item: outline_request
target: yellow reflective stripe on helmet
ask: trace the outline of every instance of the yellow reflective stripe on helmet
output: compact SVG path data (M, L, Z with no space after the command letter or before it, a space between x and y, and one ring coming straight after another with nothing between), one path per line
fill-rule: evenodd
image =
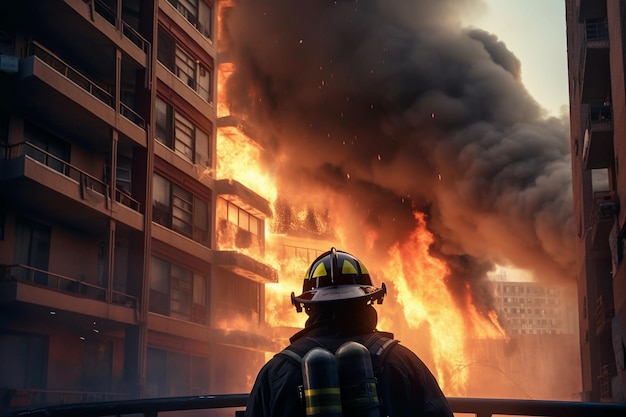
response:
M367 269L364 264L359 261L356 262L359 262L360 267L362 275L363 274L369 274Z
M358 273L355 265L351 262L347 260L344 260L342 268L342 273L345 274L353 274L357 275Z
M327 276L328 274L326 270L325 266L323 262L320 262L313 272L311 273L310 278L315 278L323 276Z

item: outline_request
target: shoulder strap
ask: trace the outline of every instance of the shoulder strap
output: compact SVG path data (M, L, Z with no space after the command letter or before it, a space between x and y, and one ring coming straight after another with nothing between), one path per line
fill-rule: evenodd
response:
M393 335L389 333L379 332L375 332L365 340L364 344L369 350L372 360L372 364L375 375L379 375L382 371L385 357L390 352L390 348L398 344L398 340L393 339Z
M291 360L296 362L297 364L301 364L302 360L302 357L297 353L292 350L286 348L276 354L275 356L283 356Z
M314 339L307 337L300 339L276 354L275 356L282 356L294 361L299 365L300 365L305 354L314 347L319 346L324 347L323 345Z

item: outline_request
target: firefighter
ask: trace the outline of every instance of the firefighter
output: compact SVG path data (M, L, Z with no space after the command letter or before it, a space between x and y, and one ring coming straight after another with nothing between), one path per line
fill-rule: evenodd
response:
M258 374L247 404L245 416L256 417L341 416L341 407L336 407L337 388L306 390L308 372L301 360L308 354L319 360L331 361L335 352L348 342L358 342L370 351L377 399L364 399L368 406L374 407L380 416L399 416L452 417L453 413L435 378L425 364L410 350L396 341L391 333L377 331L377 313L372 304L381 304L386 293L386 286L375 287L365 266L355 257L348 253L331 248L312 263L306 274L301 295L290 294L297 312L305 311L308 316L305 327L290 338L290 345L267 362ZM313 407L306 397L310 392L326 394L332 403L322 407ZM330 384L338 384L334 378L323 378L331 380ZM322 374L328 375L329 371L324 370ZM327 350L331 355L322 353Z

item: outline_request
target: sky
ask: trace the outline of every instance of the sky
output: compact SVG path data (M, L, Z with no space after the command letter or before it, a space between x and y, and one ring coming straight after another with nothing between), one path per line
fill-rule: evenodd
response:
M520 60L522 64L522 79L528 90L546 109L550 115L559 116L563 110L567 111L568 95L565 14L565 0L483 0L486 5L484 10L476 10L474 16L468 16L466 24L484 29L498 36Z
M531 94L546 110L550 116L558 116L568 111L567 55L566 50L565 0L484 0L487 7L483 10L477 10L477 15L468 17L466 24L482 28L497 35L520 60L522 64L522 80ZM491 276L496 279L503 278L514 281L526 281L533 280L533 276L526 271L513 268L498 268Z

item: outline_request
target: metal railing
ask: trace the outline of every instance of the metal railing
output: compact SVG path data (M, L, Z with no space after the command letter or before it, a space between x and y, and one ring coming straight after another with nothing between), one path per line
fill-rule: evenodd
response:
M47 404L68 404L102 402L125 400L131 398L131 395L127 393L113 392L86 391L64 390L34 389L19 389L2 387L0 390L4 403L5 407L14 409L22 407L26 404L33 406L44 406Z
M248 399L248 394L230 394L228 395L212 395L128 400L94 403L71 404L59 405L34 409L29 409L3 414L6 416L41 417L110 416L119 416L131 414L149 417L156 417L161 413L176 411L199 410L217 410L216 414L202 413L206 416L221 415L242 416ZM454 413L472 414L478 417L490 417L494 415L513 415L556 417L588 417L592 416L613 417L623 417L626 413L626 404L535 400L499 399L469 398L447 398ZM229 410L229 415L223 412Z
M103 181L80 169L57 156L48 152L29 142L22 142L17 144L7 145L0 144L0 148L4 148L4 159L13 159L24 156L27 156L40 163L76 181L80 186L104 196L109 196L109 185ZM128 193L116 188L114 197L117 202L126 206L135 211L140 212L141 208L140 202L136 200Z
M0 264L0 281L6 282L11 281L27 282L43 286L67 293L76 294L88 298L105 302L107 298L108 289L104 287L77 279L26 265L20 264L4 265ZM111 303L128 307L137 308L138 304L137 298L119 291L111 290Z
M25 56L35 56L50 67L103 103L111 108L115 108L114 104L115 100L110 86L103 87L97 84L89 78L81 73L65 62L59 57L35 41L31 41L27 46ZM124 102L120 102L120 108L118 112L133 123L145 129L145 120L128 105Z
M27 44L26 56L35 56L65 77L70 80L93 96L107 105L113 108L114 99L109 88L105 89L97 84L65 62L55 54L34 40Z
M7 145L6 159L14 159L19 157L26 156L74 180L78 183L95 192L103 196L108 195L108 185L90 174L76 167L57 156L29 142L22 142L15 144Z
M93 11L97 13L113 26L117 28L121 27L121 33L144 52L148 53L150 47L150 43L135 29L121 18L118 18L117 13L101 0L84 0L91 6Z

